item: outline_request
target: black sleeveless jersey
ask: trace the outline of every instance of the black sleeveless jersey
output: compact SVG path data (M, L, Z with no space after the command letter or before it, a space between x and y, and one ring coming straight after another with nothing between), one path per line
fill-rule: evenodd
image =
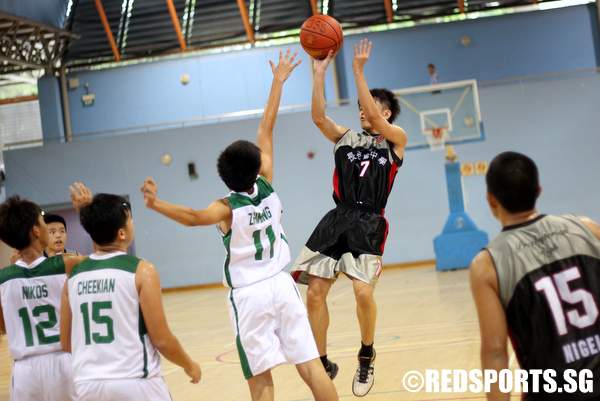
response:
M510 338L522 369L554 369L557 373L556 383L561 388L567 384L561 380L565 369L590 369L594 374L595 386L593 394L580 393L570 394L528 394L524 399L541 401L594 400L600 399L600 327L600 242L576 216L541 216L522 225L507 228L486 247L496 266L501 301L504 305Z
M391 191L398 168L402 165L403 160L399 158L392 150L392 145L381 136L373 136L366 133L358 133L349 129L335 146L335 167L333 179L334 191L333 195L336 205L340 204L367 208L380 213L385 209L388 197Z

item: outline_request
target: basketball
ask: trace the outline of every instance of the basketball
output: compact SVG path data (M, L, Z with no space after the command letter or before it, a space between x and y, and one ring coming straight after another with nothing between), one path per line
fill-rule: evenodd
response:
M302 24L300 32L300 41L303 48L310 56L316 59L325 59L331 50L335 53L340 49L343 43L343 32L341 26L337 20L332 17L325 15L314 15L309 18Z

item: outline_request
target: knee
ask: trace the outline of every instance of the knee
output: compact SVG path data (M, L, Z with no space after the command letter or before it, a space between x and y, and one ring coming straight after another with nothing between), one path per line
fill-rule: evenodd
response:
M307 293L307 305L308 309L313 309L321 307L322 305L326 303L326 299L328 291L322 287L317 285L309 286Z
M366 285L354 286L354 290L356 301L359 306L370 305L375 304L373 288L369 285L365 284Z
M262 392L265 388L273 386L273 381L272 376L270 370L264 372L249 379L248 380L248 384L251 390L252 391Z

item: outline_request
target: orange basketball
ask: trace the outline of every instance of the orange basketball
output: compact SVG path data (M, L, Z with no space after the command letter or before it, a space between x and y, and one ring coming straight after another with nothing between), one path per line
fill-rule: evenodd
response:
M341 48L343 41L343 32L341 26L337 20L332 17L325 15L314 15L309 18L302 24L300 32L300 41L303 48L311 57L318 59L325 59L331 49L335 53Z

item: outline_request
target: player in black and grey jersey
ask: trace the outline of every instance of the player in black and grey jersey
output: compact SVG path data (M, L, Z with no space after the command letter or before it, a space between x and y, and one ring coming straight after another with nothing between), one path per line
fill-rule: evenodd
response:
M384 211L398 168L402 165L407 136L404 130L393 123L400 111L398 102L393 93L385 89L369 90L364 75L364 66L370 56L372 43L363 39L355 48L353 67L359 100L359 109L362 132L357 132L340 126L325 114L324 81L327 66L333 57L332 53L324 60L315 60L312 106L313 121L324 135L334 143L335 170L333 179L335 208L326 214L313 232L295 263L292 274L297 281L308 285L307 301L310 323L323 364L332 379L337 375L338 366L327 358L326 340L329 321L326 298L333 282L341 272L352 279L357 306L357 313L361 334L361 346L358 356L359 364L352 387L355 396L365 396L374 384L374 366L375 356L374 343L377 308L374 297L374 289L382 268L381 260L388 231L388 224L384 216Z
M523 399L530 401L600 400L600 356L600 226L589 219L572 215L556 216L539 214L535 206L540 190L536 165L529 157L515 152L506 152L497 156L492 162L486 177L488 192L488 201L493 214L502 224L503 230L474 260L471 266L471 286L478 312L481 334L481 356L483 368L499 370L508 368L507 340L509 336L522 369L552 369L556 371L558 388L564 386L562 376L565 369L591 369L596 384L595 393L529 393ZM488 396L488 400L509 400L511 394L502 394L496 386Z

